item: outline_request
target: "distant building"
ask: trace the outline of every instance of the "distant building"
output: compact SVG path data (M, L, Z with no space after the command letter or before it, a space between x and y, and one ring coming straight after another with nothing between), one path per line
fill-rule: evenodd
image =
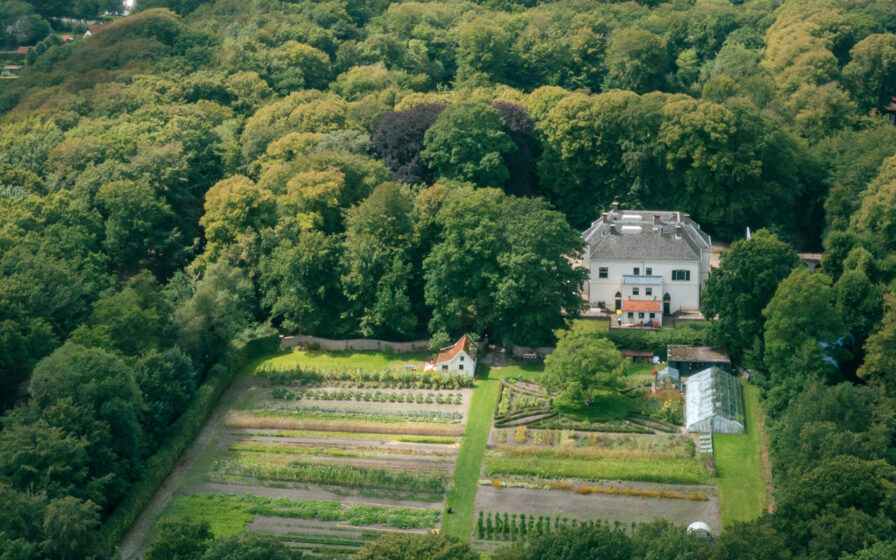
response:
M690 376L685 382L685 426L689 433L708 433L741 434L745 433L745 419L742 389L738 379L734 376L716 367L712 367Z
M5 76L13 76L18 74L21 70L23 66L15 65L5 65L0 75Z
M453 345L441 349L437 357L425 366L425 370L434 370L442 372L462 373L472 376L475 374L478 347L471 337L465 334Z
M70 42L74 40L73 36L69 34L65 34L60 37L63 42L65 43Z
M85 38L89 37L101 31L113 23L111 22L104 23L91 26L86 30L83 36Z
M606 213L582 234L587 244L583 264L590 271L586 289L591 307L622 311L621 324L645 323L651 319L661 323L663 314L668 315L684 310L694 311L699 309L701 291L710 271L711 238L688 215L676 211L620 210L617 203L613 203L611 211ZM632 302L652 302L650 305Z
M677 370L684 376L712 367L717 367L728 373L731 373L731 361L727 349L719 347L676 345L667 345L667 360L670 367Z

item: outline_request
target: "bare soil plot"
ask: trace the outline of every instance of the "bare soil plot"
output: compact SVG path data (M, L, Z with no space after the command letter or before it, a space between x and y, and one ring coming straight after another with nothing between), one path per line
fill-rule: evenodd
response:
M706 502L680 499L659 499L600 494L581 495L574 492L544 489L508 488L497 489L481 485L476 496L476 511L523 513L534 515L564 516L571 519L586 520L597 519L621 522L625 525L663 518L685 525L697 520L707 522L716 534L721 530L719 503L713 487L700 486L660 485L641 483L633 487L662 491L672 488L677 492L703 492L709 498Z

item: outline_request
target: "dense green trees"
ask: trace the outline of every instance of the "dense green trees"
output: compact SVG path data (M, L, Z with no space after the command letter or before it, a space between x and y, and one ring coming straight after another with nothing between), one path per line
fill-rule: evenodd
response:
M29 53L21 76L0 86L0 407L20 406L0 420L0 493L11 514L0 512L0 549L25 558L68 555L73 542L92 555L91 532L108 514L212 369L246 328L265 321L285 333L443 339L470 330L500 343L547 344L578 308L582 274L568 263L581 248L580 231L611 203L685 211L715 237L736 242L706 285L703 312L715 320L711 337L757 372L770 406L773 455L797 466L775 473L783 504L796 504L807 483L800 478L841 455L866 462L852 466L866 478L890 480L875 460L893 461L887 405L893 394L896 130L878 112L893 94L896 3L813 0L718 2L467 2L148 0L91 38L64 45L52 36ZM725 530L711 554L719 558L837 557L841 549L861 557L885 554L890 509L871 503L781 509L799 531L785 535L772 519ZM113 5L104 1L15 0L0 5L0 41L5 49L42 40L50 17L92 17ZM656 526L631 541L637 555L690 558L699 547L680 539L677 529ZM519 547L518 554L577 554L600 541L626 546L619 535L585 532L569 546L553 538ZM791 246L824 250L822 275L799 271ZM823 386L846 379L869 387L858 391ZM772 230L740 242L746 228ZM870 419L850 412L851 407L874 411ZM55 31L69 31L70 22L54 20ZM78 521L67 528L59 511ZM871 536L859 543L859 525Z
M406 558L413 558L423 560L474 560L479 557L466 543L460 543L448 537L437 535L422 536L409 534L395 533L381 538L366 545L357 553L352 556L353 560L402 560Z
M719 341L730 347L733 356L739 358L749 351L759 352L764 320L762 312L774 295L779 283L800 263L795 251L769 231L761 230L754 233L750 239L735 242L728 253L722 254L720 267L716 269L707 281L701 300L701 310L706 317L718 319L714 326Z

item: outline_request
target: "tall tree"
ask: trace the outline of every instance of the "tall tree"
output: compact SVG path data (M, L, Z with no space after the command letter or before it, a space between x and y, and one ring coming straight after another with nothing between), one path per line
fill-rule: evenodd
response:
M561 391L564 399L573 406L581 406L603 391L618 389L625 361L613 343L606 338L582 331L569 331L559 340L555 349L545 360L546 383L555 390Z
M536 346L551 343L554 339L553 331L566 325L565 312L573 316L583 303L577 293L587 271L574 268L568 259L581 252L582 240L558 212L550 210L546 202L539 199L522 199L508 196L495 189L474 189L463 187L451 190L435 218L441 229L440 239L424 262L426 302L433 310L430 332L454 335L470 330L502 341L505 345L518 344Z
M640 93L663 89L666 74L669 69L669 60L665 40L649 31L632 27L626 27L613 32L610 36L604 62L606 70L603 86L603 90L624 89Z
M375 152L392 171L392 179L410 184L424 183L431 184L434 179L432 172L428 169L421 157L425 133L445 108L444 104L424 103L407 110L387 112L379 121L370 142Z
M840 362L844 358L843 347L847 332L841 316L834 305L834 296L830 278L822 273L813 273L804 267L797 267L778 286L773 297L762 313L764 319L765 373L760 379L768 390L766 394L773 408L781 411L808 381L834 379Z
M503 130L505 125L499 111L483 103L453 103L445 109L424 135L424 150L420 153L423 159L439 176L449 179L472 182L480 186L502 187L509 178L509 172L504 163L503 155L517 148Z
M729 347L735 359L741 359L748 350L760 351L751 358L756 361L761 358L761 338L764 322L762 311L774 295L778 285L800 262L795 251L767 230L759 230L753 234L749 240L741 240L732 244L730 251L722 254L720 266L711 273L701 298L701 312L708 318L717 318L714 326L715 334L719 342Z

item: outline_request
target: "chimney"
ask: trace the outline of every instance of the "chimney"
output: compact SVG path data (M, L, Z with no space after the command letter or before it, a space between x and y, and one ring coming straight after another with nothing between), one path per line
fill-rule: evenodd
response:
M617 201L613 201L612 204L612 210L615 214L616 211L617 213L619 208L619 204Z
M653 217L654 217L654 225L660 225L661 223L661 216L659 213L655 213Z
M605 223L609 223L609 217L607 212L603 213L603 220L601 220Z
M617 226L615 223L611 223L613 224L610 224L610 234L613 235L618 235Z
M688 213L686 213L682 215L682 221L687 224L691 223L690 222L690 218Z
M679 223L676 223L675 230L675 237L676 239L680 239L682 234L682 225L679 221Z

